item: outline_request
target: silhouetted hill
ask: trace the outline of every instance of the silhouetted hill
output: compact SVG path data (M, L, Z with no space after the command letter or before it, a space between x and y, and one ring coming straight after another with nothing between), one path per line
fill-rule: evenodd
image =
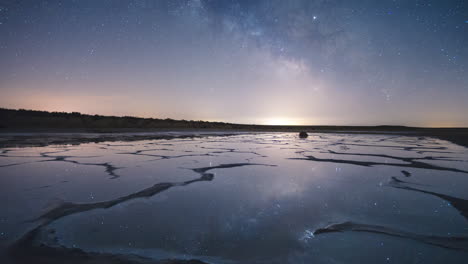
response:
M115 116L89 115L76 112L52 112L20 109L18 110L0 108L0 129L6 130L17 129L210 129L271 130L275 131L282 130L337 130L357 131L382 130L390 131L395 130L414 130L415 128L400 126L285 126L237 124L220 122L212 122L202 121L165 119L151 118L141 118L129 116L125 116L121 117Z
M0 128L7 129L57 128L62 129L84 128L85 129L121 129L126 128L147 129L170 128L222 128L231 129L232 124L217 122L194 121L152 118L141 118L129 116L125 116L121 117L113 116L91 115L83 114L76 112L69 113L65 112L52 112L20 109L16 110L0 108Z

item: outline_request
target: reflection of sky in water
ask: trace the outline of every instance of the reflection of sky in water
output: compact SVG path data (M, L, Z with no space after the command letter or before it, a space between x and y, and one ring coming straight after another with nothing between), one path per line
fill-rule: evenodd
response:
M464 148L437 139L396 136L315 134L303 141L291 134L259 134L192 139L84 144L77 146L8 149L0 158L1 204L6 210L1 213L2 248L36 225L23 221L35 218L66 201L96 206L49 219L42 232L53 230L58 242L47 239L51 235L37 237L40 241L93 251L127 254L134 253L154 258L195 258L216 263L309 263L315 261L334 263L367 261L373 263L387 261L436 263L443 260L461 264L468 256L468 241L454 243L446 238L468 235L467 215L468 203L457 198L467 199L468 153ZM364 232L342 231L314 235L315 230L346 221L370 225ZM151 195L135 194L158 183L170 183L168 188ZM103 201L117 201L109 208L96 204ZM427 236L443 237L434 241ZM421 169L420 162L430 165ZM322 161L309 160L309 155Z

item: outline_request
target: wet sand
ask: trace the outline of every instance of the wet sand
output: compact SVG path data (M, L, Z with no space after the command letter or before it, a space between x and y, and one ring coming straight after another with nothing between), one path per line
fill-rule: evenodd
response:
M389 130L385 128L373 127L341 127L337 128L329 127L320 127L300 126L296 127L278 126L249 126L252 128L246 129L209 129L195 130L191 129L173 130L160 129L156 130L134 129L106 129L99 132L89 132L97 129L0 129L0 148L15 147L23 147L57 145L69 144L74 145L85 143L91 143L125 141L152 140L182 138L204 137L211 136L224 136L245 134L266 133L280 133L306 131L310 133L373 135L393 135L436 138L449 141L460 146L468 147L468 128L406 128L402 130L395 129Z

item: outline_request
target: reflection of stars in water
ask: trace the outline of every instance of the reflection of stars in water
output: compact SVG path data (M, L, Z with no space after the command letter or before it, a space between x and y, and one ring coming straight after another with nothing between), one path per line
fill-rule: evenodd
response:
M304 242L307 243L308 243L310 239L314 238L314 234L312 230L306 229L303 234L299 239L299 240Z

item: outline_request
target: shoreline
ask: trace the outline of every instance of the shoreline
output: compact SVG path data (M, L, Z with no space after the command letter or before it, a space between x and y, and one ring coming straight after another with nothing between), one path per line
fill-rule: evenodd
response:
M180 129L176 130L166 129L153 130L143 129L22 129L0 130L0 148L23 147L40 147L52 145L76 145L88 143L94 143L124 141L125 142L145 140L168 140L178 138L195 138L217 136L229 136L246 134L267 133L297 133L301 131L305 131L312 135L316 133L337 134L383 135L394 135L420 137L430 137L448 141L461 146L468 148L468 129L464 128L422 128L399 130L361 130L362 127L353 130L331 129L301 129L294 127L288 127L288 129L281 128L275 129L247 129L243 130L225 129Z

